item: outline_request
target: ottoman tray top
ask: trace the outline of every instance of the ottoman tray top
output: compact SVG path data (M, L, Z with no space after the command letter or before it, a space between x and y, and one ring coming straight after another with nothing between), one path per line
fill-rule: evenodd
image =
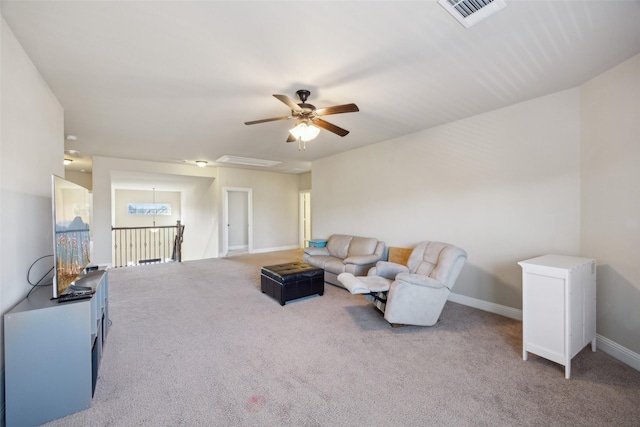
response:
M292 262L290 263L280 264L262 267L262 274L284 284L285 283L296 281L302 278L313 277L319 274L319 272L323 272L323 269L301 262Z

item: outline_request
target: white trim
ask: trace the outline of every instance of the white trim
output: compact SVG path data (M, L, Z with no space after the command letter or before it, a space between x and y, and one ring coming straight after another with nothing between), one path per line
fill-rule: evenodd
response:
M265 253L272 252L288 250L296 249L300 249L300 247L296 245L292 245L290 246L286 246L269 248L265 248L253 250L248 253L252 254ZM219 253L219 257L226 257L226 253Z
M300 249L300 247L296 245L291 245L293 246L285 246L281 247L267 248L259 249L251 251L252 254L279 251L289 250L296 249Z
M458 294L450 293L448 300L453 302L468 306L517 320L522 322L522 310L517 309ZM611 340L601 335L596 334L596 347L618 360L635 369L640 371L640 354L634 352Z
M517 320L522 321L522 310L517 309L510 307L462 295L454 293L450 293L448 300L485 311L501 315Z
M298 205L299 213L298 211L299 233L299 243L301 248L305 248L305 243L307 239L305 239L305 225L303 212L305 207L305 194L311 196L311 190L300 190L298 196Z
M626 348L603 336L596 334L596 338L597 348L610 355L616 359L640 371L640 354L634 352Z

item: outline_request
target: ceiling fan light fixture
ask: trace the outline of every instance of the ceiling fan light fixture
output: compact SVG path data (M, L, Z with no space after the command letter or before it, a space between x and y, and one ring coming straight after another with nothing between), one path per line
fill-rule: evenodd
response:
M63 162L65 166L68 165L70 165L73 161L73 160L68 158L64 158L64 161Z
M208 163L207 161L201 160L196 160L195 163L198 167L205 167Z
M304 143L313 139L318 135L322 128L341 137L348 135L349 131L324 120L322 117L335 114L355 112L359 111L357 105L352 103L317 109L314 105L306 103L311 91L302 89L296 92L302 103L297 103L287 95L273 94L274 97L289 107L291 111L290 115L245 122L245 125L250 125L275 121L292 119L296 119L296 124L294 128L289 131L289 136L285 142L290 143L296 141L299 143L299 147Z
M308 124L304 121L298 123L294 128L289 131L297 140L301 140L305 142L310 141L314 139L319 135L320 129L312 124Z

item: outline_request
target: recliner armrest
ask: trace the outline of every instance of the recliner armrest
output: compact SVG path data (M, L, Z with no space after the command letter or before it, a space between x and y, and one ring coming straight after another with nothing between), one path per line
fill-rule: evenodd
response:
M435 280L430 277L413 273L401 273L396 276L396 281L401 281L409 284L437 289L445 287L444 283Z
M370 255L360 255L347 257L343 261L344 264L350 264L361 265L372 264L379 260L380 256L376 254L372 254Z
M377 261L376 266L371 269L368 274L370 276L374 275L384 277L391 280L395 279L398 274L403 273L409 273L410 271L407 266L387 261Z
M305 253L311 256L329 256L329 251L326 246L321 248L315 247L306 247L302 249Z

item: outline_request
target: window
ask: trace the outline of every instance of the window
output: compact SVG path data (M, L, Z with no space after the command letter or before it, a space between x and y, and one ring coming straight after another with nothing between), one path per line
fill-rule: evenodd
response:
M171 203L129 203L128 206L128 215L146 215L150 216L155 215L171 215Z

